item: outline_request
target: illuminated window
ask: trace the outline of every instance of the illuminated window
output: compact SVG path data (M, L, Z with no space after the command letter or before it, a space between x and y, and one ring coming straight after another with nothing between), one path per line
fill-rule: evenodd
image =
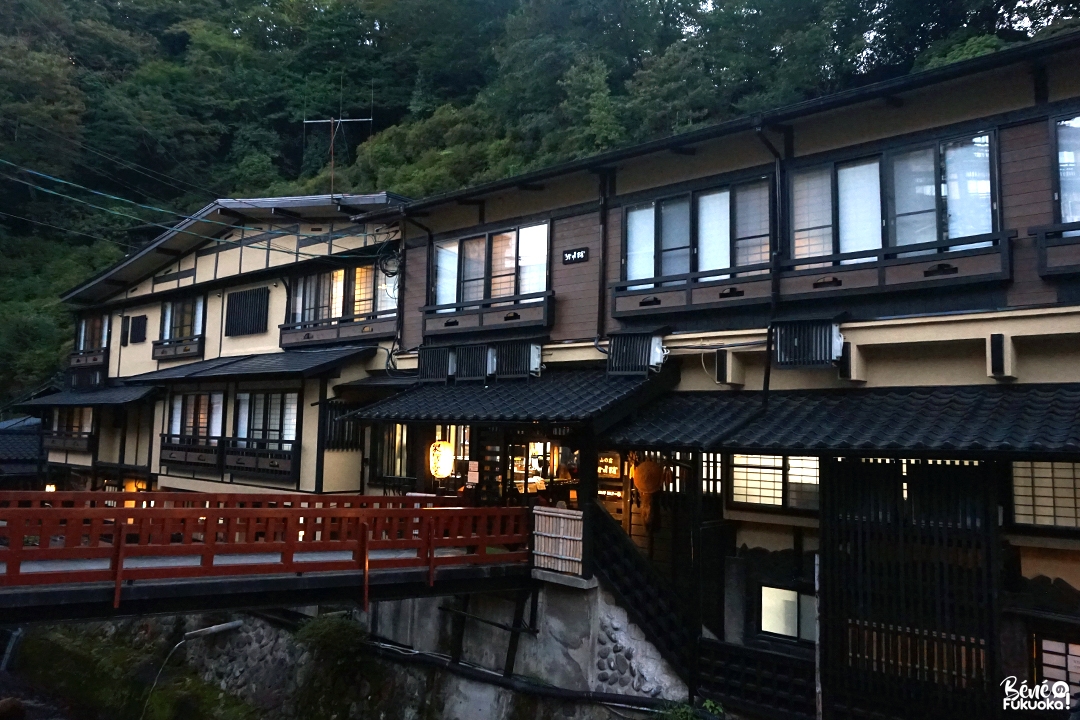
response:
M439 305L540 293L547 290L548 224L544 223L471 238L440 241L435 246L435 261L434 304ZM531 298L523 302L537 301L541 298Z
M1043 526L1078 527L1078 506L1080 502L1080 488L1077 483L1080 478L1080 467L1077 463L1054 462L1025 462L1013 462L1014 519L1016 523Z
M761 591L761 632L785 636L815 643L817 638L816 621L816 600L814 596L799 593L794 590L762 586Z
M190 338L203 334L204 306L204 297L197 297L165 302L162 309L160 338L164 340Z
M169 416L169 435L173 437L169 442L196 442L212 445L216 445L222 433L223 393L189 393L172 395Z
M296 439L296 432L298 405L298 392L259 392L253 393L243 392L236 395L236 429L237 447L248 447L272 450L292 450L292 441Z
M819 460L814 457L759 455L734 455L732 459L732 490L731 501L736 504L744 504L783 507L800 510L817 510L819 503Z
M1077 161L1080 156L1080 116L1057 122L1058 171L1060 194L1060 222L1065 223L1080 222L1080 173L1078 169Z
M1070 694L1074 699L1071 706L1075 710L1077 706L1075 698L1080 691L1080 644L1078 644L1038 637L1036 644L1037 657L1036 666L1038 673L1037 682L1048 681L1052 683L1058 681L1064 681L1068 683L1070 688Z

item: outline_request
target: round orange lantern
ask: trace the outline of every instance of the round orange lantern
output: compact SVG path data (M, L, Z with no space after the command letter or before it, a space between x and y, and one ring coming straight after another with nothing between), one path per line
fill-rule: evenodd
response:
M444 479L450 476L453 472L455 459L454 448L449 442L440 440L432 443L429 450L429 469L432 476L438 479Z

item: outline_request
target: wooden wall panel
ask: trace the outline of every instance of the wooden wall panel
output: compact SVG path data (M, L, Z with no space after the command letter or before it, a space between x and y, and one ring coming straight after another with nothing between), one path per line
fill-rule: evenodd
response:
M1013 281L1008 291L1007 299L1009 306L1016 306L1057 302L1055 286L1042 280L1038 275L1034 238L1027 236L1028 227L1053 223L1052 173L1053 169L1049 128L1046 120L1002 129L1000 133L1000 157L1003 225L1005 229L1014 229L1019 232L1013 246Z
M554 341L592 339L597 333L597 311L600 256L601 250L599 216L595 213L555 221L552 228L552 288L555 293L555 313L551 336ZM563 251L587 247L589 255L587 262L564 265L561 260Z
M611 299L610 284L617 282L622 278L622 208L614 208L609 210L608 216L607 261L607 282L609 287L605 289L605 326L606 332L611 332L620 328L622 323L611 317L612 306Z
M423 317L419 309L426 304L427 270L427 245L406 249L406 262L404 282L403 325L401 344L402 349L410 349L422 344Z

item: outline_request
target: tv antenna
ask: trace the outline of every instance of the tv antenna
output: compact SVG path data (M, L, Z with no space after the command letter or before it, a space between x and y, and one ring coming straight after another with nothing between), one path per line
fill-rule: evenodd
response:
M312 120L304 120L305 129L307 124L320 124L325 123L329 125L330 135L330 174L331 178L330 189L331 197L334 193L335 175L335 146L336 136L343 123L353 123L364 122L371 123L370 127L373 131L373 101L374 91L372 79L371 86L369 117L365 118L344 118L342 110L342 88L339 87L339 116L335 118ZM371 133L369 130L369 138Z

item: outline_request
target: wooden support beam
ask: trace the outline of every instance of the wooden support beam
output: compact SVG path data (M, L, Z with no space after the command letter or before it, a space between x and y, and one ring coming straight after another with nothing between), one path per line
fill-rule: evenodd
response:
M696 149L691 147L683 146L674 146L669 149L671 153L678 155L687 156L691 156L696 155Z
M161 247L156 247L158 248L154 248L154 252L165 255L173 257L179 257L185 255L184 251Z
M249 222L264 222L264 221L234 210L227 208L219 208L218 213L224 216Z
M904 101L901 97L890 95L886 95L883 99L887 107L892 108L900 108L904 106Z
M545 190L545 186L543 184L531 183L521 183L517 185L517 189L524 191L539 192Z
M278 208L274 207L276 208L271 208L271 214L286 217L297 220L303 221L305 219L299 214L282 208Z

